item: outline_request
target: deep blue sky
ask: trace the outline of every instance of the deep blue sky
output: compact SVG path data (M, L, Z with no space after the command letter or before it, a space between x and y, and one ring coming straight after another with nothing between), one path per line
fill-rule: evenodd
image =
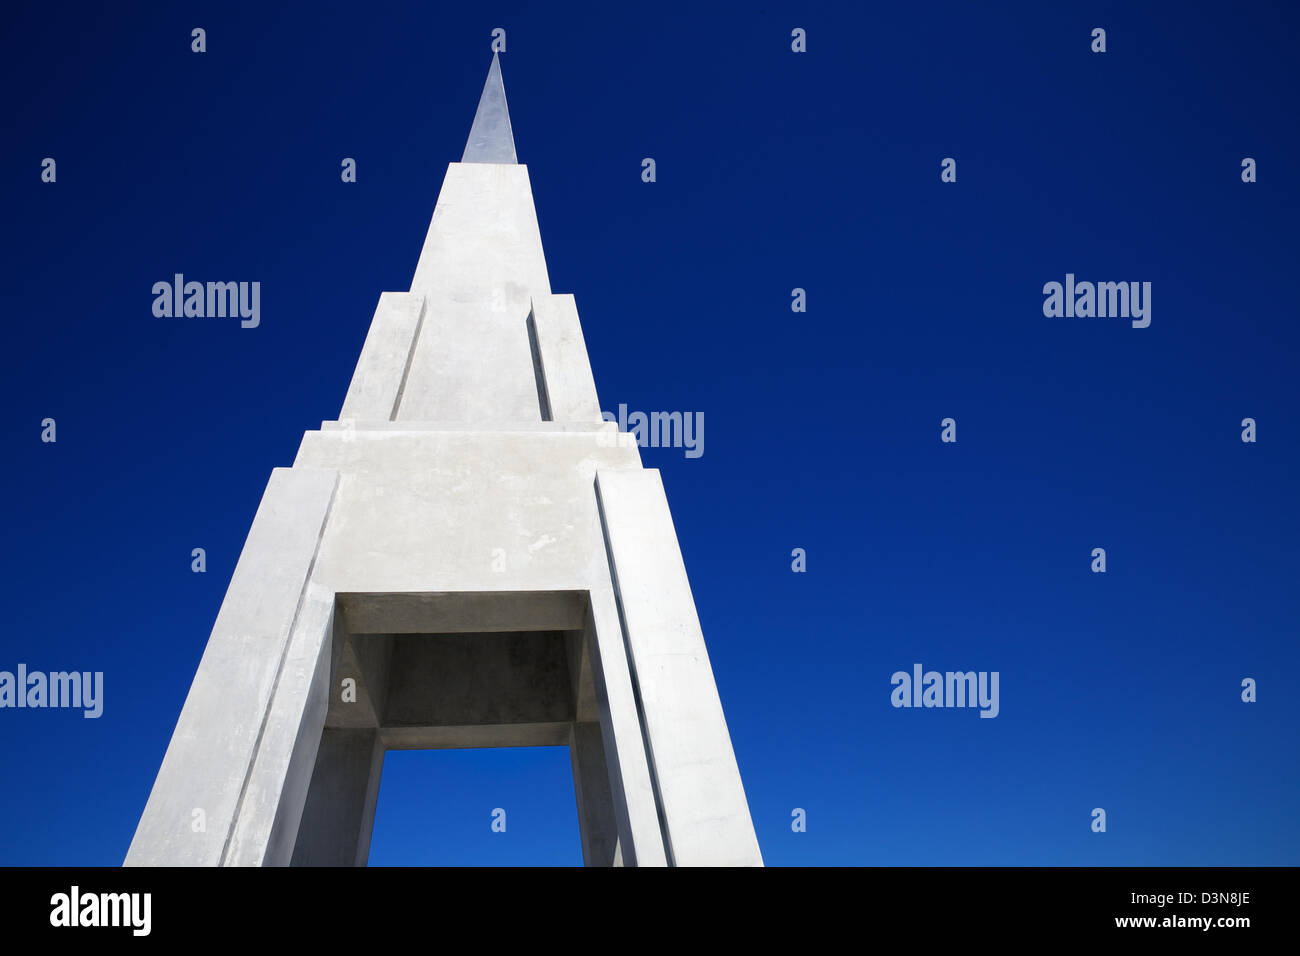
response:
M459 159L488 64L491 28L509 31L502 64L520 161L528 164L554 291L575 293L603 407L705 412L705 455L644 449L663 476L764 857L769 864L1300 864L1297 447L1297 7L1281 4L592 5L353 4L26 4L0 13L5 370L0 386L3 469L0 668L104 670L106 714L0 710L0 863L117 865L124 857L271 469L292 463L302 432L336 417L380 291L407 289L447 163ZM371 863L580 863L565 750L389 754ZM891 708L889 675L912 666L1001 672L1001 714ZM153 317L150 287L173 274L262 282L262 323ZM1152 323L1043 317L1041 287L1070 271L1082 279L1152 281ZM343 156L358 159L359 183L339 182ZM939 443L943 417L957 418L958 444ZM207 548L208 574L190 573L192 547ZM492 808L508 808L507 834L489 832ZM207 28L208 53L189 52L193 26ZM808 53L790 52L791 28L808 30ZM1108 833L1090 832L1091 808L1108 810ZM1242 157L1258 160L1259 182L1241 183ZM808 313L790 312L793 287L808 289ZM808 573L790 572L793 547L808 549ZM1107 549L1107 574L1089 572L1092 548ZM958 159L958 183L939 182L945 156ZM40 183L43 157L57 159L58 183ZM57 419L57 445L39 441L44 417ZM1108 30L1108 53L1088 50L1096 26ZM1259 442L1240 442L1245 416L1258 420ZM1239 700L1245 676L1258 680L1258 703ZM808 832L790 832L793 807L807 809ZM658 183L640 181L645 156L657 159Z

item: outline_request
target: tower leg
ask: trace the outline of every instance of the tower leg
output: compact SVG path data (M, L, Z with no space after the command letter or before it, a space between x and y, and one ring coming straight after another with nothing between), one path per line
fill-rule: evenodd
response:
M630 670L662 822L669 865L763 865L725 718L658 470L599 470L595 484Z
M630 866L663 866L667 864L662 828L632 682L626 648L612 589L591 591L585 629L596 696L600 732L599 737L618 841L614 864ZM589 757L584 764L595 764Z
M569 744L573 773L584 862L586 866L610 866L615 864L618 853L618 833L600 726L597 722L580 722L572 725Z
M367 862L385 750L375 729L327 728L322 733L314 770L291 861L293 866L364 866Z
M216 866L230 863L238 822L251 823L255 812L243 809L251 796L256 804L262 791L250 786L256 760L269 740L285 753L299 747L305 689L298 700L299 721L282 726L272 719L272 705L281 687L310 685L316 680L320 643L326 640L331 601L310 600L307 587L315 556L334 498L338 474L332 471L282 468L273 470L125 862L129 866ZM261 848L246 842L243 857L260 863L280 808L278 787L272 804L260 812ZM303 746L313 748L316 742L307 735ZM287 755L270 763L285 763Z

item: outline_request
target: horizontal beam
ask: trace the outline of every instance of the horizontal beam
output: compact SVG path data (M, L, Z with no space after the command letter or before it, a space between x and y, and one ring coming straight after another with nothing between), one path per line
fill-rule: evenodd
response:
M380 741L384 747L391 750L412 749L464 749L568 745L572 722L548 722L542 723L424 727L383 728L380 732Z
M588 598L585 591L480 591L471 592L369 593L338 593L337 602L345 632L355 634L453 633L581 630L584 625Z

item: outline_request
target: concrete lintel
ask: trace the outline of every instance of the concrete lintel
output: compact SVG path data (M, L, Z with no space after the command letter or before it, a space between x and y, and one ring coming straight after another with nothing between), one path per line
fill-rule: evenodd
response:
M391 637L392 647L388 693L380 724L384 728L478 725L493 726L571 721L575 714L564 632L552 631L525 631L428 635L406 634ZM362 647L372 639L364 636L352 639Z
M477 591L473 592L443 592L338 594L337 598L345 629L352 634L455 633L535 630L558 631L581 629L584 625L587 597L583 591Z
M563 746L568 745L571 721L554 722L432 727L385 727L380 731L382 744L388 749L462 749L547 746Z

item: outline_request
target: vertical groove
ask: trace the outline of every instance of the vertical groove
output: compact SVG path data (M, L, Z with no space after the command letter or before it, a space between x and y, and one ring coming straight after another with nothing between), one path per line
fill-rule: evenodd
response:
M538 336L533 308L530 305L530 311L526 323L533 363L541 420L545 422L553 420Z

